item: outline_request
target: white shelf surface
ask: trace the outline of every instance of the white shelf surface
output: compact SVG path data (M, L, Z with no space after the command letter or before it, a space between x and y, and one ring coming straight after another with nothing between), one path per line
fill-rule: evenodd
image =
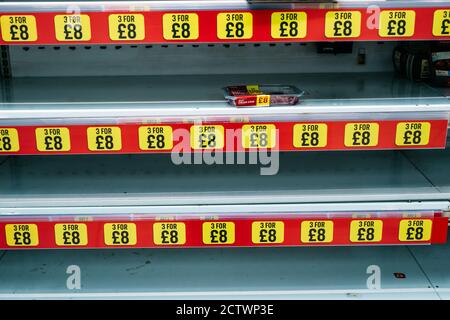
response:
M330 210L334 211L347 210L364 211L364 203L371 202L366 210L418 210L422 209L447 210L450 197L450 177L447 167L450 150L422 151L428 162L426 167L417 162L414 157L418 152L375 151L280 153L279 173L271 176L261 176L259 165L174 165L169 155L102 155L80 156L33 156L5 157L0 168L0 213L5 215L30 213L47 215L53 212L69 214L158 213L178 214L187 213L208 213L275 212L280 209L285 212ZM440 168L439 176L428 175L425 169L429 166ZM332 203L342 203L333 210ZM50 212L46 208L53 208Z
M0 254L0 299L171 299L348 299L352 300L369 299L448 299L450 291L450 244L419 247L357 247L273 248L194 249L98 250L57 250L5 251ZM79 266L81 273L81 289L68 290L66 283L69 275L65 272L70 265ZM369 266L379 266L380 276L379 288L368 288L367 281L372 273L368 273ZM404 273L404 278L395 278L394 273Z
M363 117L392 118L406 116L406 113L420 113L422 117L434 117L436 113L450 112L450 102L444 90L404 79L390 73L375 73L322 74L242 74L220 75L184 75L133 77L70 77L16 78L6 83L6 89L0 99L0 123L24 121L42 122L48 120L61 123L78 121L85 122L90 118L96 121L138 121L144 118L157 118L163 121L165 117L195 118L214 117L242 117L246 116L289 120L313 118L317 119L321 117L326 119ZM252 84L264 83L292 84L305 91L300 104L293 106L275 106L267 108L235 108L226 103L222 88L229 85Z

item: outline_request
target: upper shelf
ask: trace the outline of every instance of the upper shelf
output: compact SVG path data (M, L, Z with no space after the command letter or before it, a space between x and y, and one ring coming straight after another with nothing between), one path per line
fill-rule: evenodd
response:
M60 2L0 2L2 35L1 33L0 44L96 44L151 43L179 43L272 42L360 41L417 40L445 40L450 36L450 27L448 2L440 1L339 1L335 3L273 2L249 2L242 0L220 1L156 1Z

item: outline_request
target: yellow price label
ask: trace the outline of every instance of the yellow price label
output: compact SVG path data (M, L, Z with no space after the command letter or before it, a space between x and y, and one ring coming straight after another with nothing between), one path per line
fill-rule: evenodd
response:
M168 13L163 15L163 33L164 39L169 40L193 40L198 39L199 35L199 19L197 14L193 13Z
M88 146L89 150L94 151L117 151L122 149L122 145L121 130L119 127L89 127L87 130Z
M277 132L276 126L272 124L256 124L252 125L244 125L242 128L242 144L243 148L274 148L276 144Z
M330 11L326 13L325 22L325 36L328 38L355 38L360 36L361 28L361 13L358 11Z
M202 226L202 230L203 242L205 244L233 244L235 241L235 224L232 222L204 222Z
M153 228L153 237L155 245L182 245L186 243L186 228L185 223L177 222L169 222L165 223L154 223Z
M333 241L334 224L333 221L303 221L301 224L301 243L328 243Z
M43 152L49 152L70 151L71 147L71 142L69 129L61 127L62 128L38 128L35 130L36 138L36 144L38 151Z
M135 245L137 242L137 236L136 225L133 223L104 223L104 240L106 245L114 246Z
M385 10L381 11L379 21L379 36L384 37L409 37L413 36L414 32L415 24L415 11L411 10Z
M109 35L111 40L116 41L144 40L145 36L145 28L144 15L140 14L111 14L108 19L109 23Z
M173 148L173 131L171 126L140 126L139 129L139 145L141 150L169 150Z
M8 246L36 246L39 244L38 229L37 225L33 224L6 224L5 227L6 241Z
M2 38L5 42L32 42L37 40L37 33L36 20L34 16L30 15L20 15L10 16L4 15L0 17L0 22Z
M295 124L293 128L293 143L294 147L299 148L316 148L325 147L327 144L327 125L322 123L304 123L302 124Z
M427 145L429 142L431 126L430 122L402 122L397 124L396 131L396 138L395 142L397 146L412 146Z
M87 228L86 224L78 223L71 224L55 224L54 229L55 235L55 239L57 246L84 246L88 244L88 237Z
M190 143L192 149L222 149L224 146L224 127L220 125L193 125L190 129Z
M379 129L379 123L350 123L345 125L345 132L344 143L346 147L369 147L378 145Z
M407 220L401 220L399 226L399 241L405 242L414 241L428 241L431 239L432 225L432 221L429 219L409 219Z
M279 39L298 39L306 37L307 31L307 14L304 12L274 12L271 16L271 34L272 38Z
M87 15L56 15L54 19L56 40L61 41L89 41L91 38L91 32L90 17Z
M257 95L256 100L256 106L259 107L263 107L270 106L270 95Z
M437 10L434 12L433 25L433 35L436 36L450 36L450 10Z
M16 129L12 128L0 128L0 153L3 152L16 152L20 150L18 132Z
M252 242L256 244L271 244L275 243L278 244L284 242L284 223L280 221L256 221L252 223Z
M355 220L351 222L350 229L350 242L379 242L382 240L382 236L383 224L382 220Z
M248 39L252 38L253 34L253 17L251 13L247 12L235 12L233 13L219 13L217 16L217 37L220 39Z

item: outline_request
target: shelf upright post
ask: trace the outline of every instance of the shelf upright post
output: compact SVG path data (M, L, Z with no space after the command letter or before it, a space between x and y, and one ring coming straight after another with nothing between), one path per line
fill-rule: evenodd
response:
M2 102L7 102L11 101L12 91L11 93L12 88L10 84L10 81L12 77L12 72L11 68L10 57L9 46L4 45L0 45L0 75L1 93L0 97Z

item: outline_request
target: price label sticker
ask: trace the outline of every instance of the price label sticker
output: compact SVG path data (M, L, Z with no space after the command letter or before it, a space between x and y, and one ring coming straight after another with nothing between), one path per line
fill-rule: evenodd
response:
M259 107L263 107L270 106L270 95L258 95L256 98L256 106Z
M104 223L104 240L106 245L113 246L123 246L136 245L137 241L137 237L136 226L134 223Z
M401 122L397 124L396 131L396 138L395 142L397 146L420 146L427 145L429 142L431 128L431 124L428 122Z
M247 85L246 88L249 94L259 94L263 92L260 90L259 85Z
M224 146L224 127L220 125L193 125L190 129L190 140L191 148L196 150L203 149L222 149Z
M303 221L301 224L301 243L328 243L333 241L333 231L334 225L333 221Z
M12 128L0 128L0 153L5 152L15 152L19 151L20 148L19 143L18 132L16 129Z
M413 36L414 32L415 24L415 11L411 10L385 10L381 11L379 21L379 36L384 37L409 37Z
M299 148L316 148L325 147L327 144L327 124L319 123L304 123L302 124L295 124L293 128L293 143L294 147Z
M434 12L433 25L433 35L436 36L450 36L450 10L437 10Z
M139 145L141 150L171 150L173 147L173 131L171 126L140 126L139 129Z
M154 243L157 245L182 245L186 243L186 228L185 223L177 222L168 222L166 223L154 223L153 228L153 233Z
M38 128L35 130L36 140L36 144L38 151L43 152L51 152L70 151L71 147L71 142L69 129L61 127L62 128Z
M122 149L121 129L118 127L90 127L87 129L88 147L90 151L118 151Z
M198 39L199 35L199 19L197 14L193 13L168 13L163 15L163 33L164 39L169 40L193 40Z
M277 130L275 125L271 124L256 124L252 125L244 125L242 128L242 148L274 148L276 144L277 136Z
M86 224L78 223L72 224L55 224L54 228L56 245L59 246L84 246L88 244L88 237L87 228Z
M219 13L217 16L217 37L220 39L249 39L253 37L253 17L251 13L247 12L236 12L232 13Z
M378 145L379 129L379 123L350 123L345 125L345 132L344 143L346 147L370 147Z
M0 22L2 38L5 42L33 42L37 40L37 33L36 20L33 15L18 15L12 16L4 15L0 17Z
M235 241L235 224L232 222L204 222L202 226L202 230L203 242L205 244L233 244Z
M256 221L252 223L252 242L255 244L278 244L284 242L284 223L280 221Z
M360 36L361 28L361 13L358 11L331 11L326 13L325 20L325 36L328 38L355 38Z
M307 14L304 12L274 12L271 16L271 34L272 38L279 39L298 39L305 38L307 33Z
M382 239L383 222L380 220L355 220L351 222L350 229L350 242L380 242Z
M409 219L407 220L401 220L399 226L399 241L405 242L416 241L428 241L431 239L432 225L432 221L429 219Z
M87 15L56 15L54 19L56 40L61 41L89 41L91 38L91 32L90 17Z
M35 246L39 245L38 229L37 225L33 224L6 224L5 227L6 241L8 246L18 247Z
M124 41L143 40L145 37L145 28L144 15L140 14L111 14L108 19L109 21L109 35L111 40L116 41Z

